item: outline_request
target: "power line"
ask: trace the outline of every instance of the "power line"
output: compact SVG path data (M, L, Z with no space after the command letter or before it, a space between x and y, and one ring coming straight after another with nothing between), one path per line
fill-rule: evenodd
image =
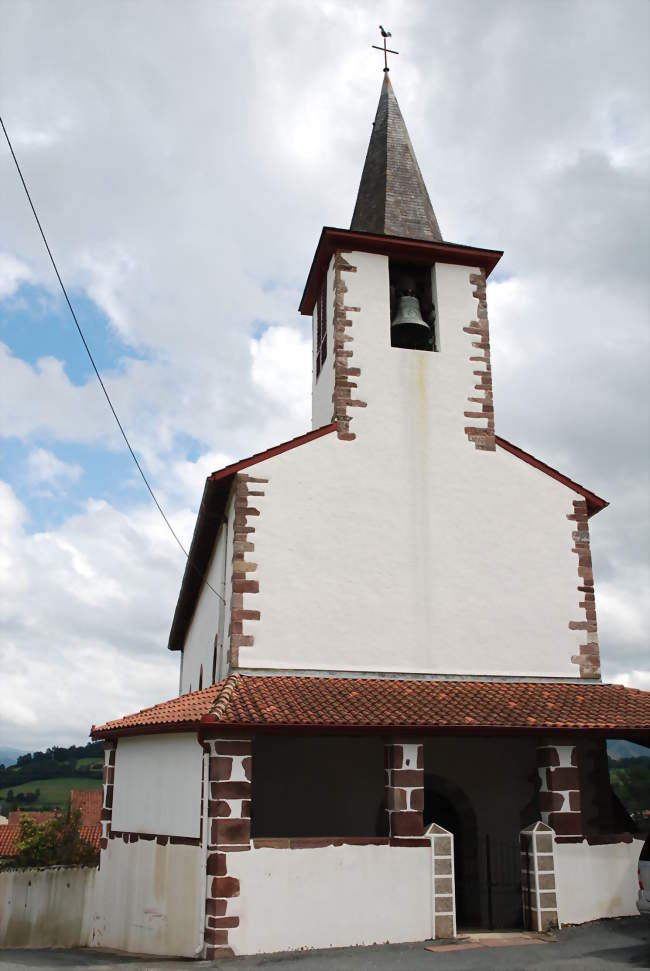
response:
M167 517L154 492L131 445L110 398L82 330L60 274L37 213L2 117L0 115L0 123L17 171L53 268L78 332L107 402L124 441L151 497L170 532L186 558L190 566L200 575L204 582L225 605L225 600L190 559L189 555Z

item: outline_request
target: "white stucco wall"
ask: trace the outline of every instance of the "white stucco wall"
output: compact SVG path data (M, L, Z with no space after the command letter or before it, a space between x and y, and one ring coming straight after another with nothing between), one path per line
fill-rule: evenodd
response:
M202 780L202 750L195 733L172 733L122 738L118 742L116 753L112 830L196 838L200 836L200 804Z
M437 265L436 273L441 352L431 353L391 348L389 340L388 262L383 256L355 253L348 258L359 270L346 276L348 304L362 308L353 316L353 365L361 367L358 394L369 406L352 410L357 440L346 444L330 434L246 470L269 479L255 532L255 556L260 592L244 596L244 607L261 611L261 621L249 624L256 644L240 649L241 667L430 673L576 677L578 672L571 660L584 636L568 629L569 620L579 619L577 557L572 552L572 523L567 520L576 493L505 451L479 452L466 440L464 411L474 383L471 338L462 329L476 314L468 267Z
M327 358L319 376L316 376L316 356L315 351L317 327L317 311L315 306L312 318L312 428L318 428L331 422L334 410L333 400L334 382L334 334L333 330L334 308L334 286L333 257L328 268L326 289L327 297Z
M93 918L88 942L90 946L111 948L137 953L192 957L199 946L205 879L202 873L203 858L201 846L175 845L160 845L153 841L127 843L114 838L102 854L101 867L97 874L93 902Z
M636 904L638 889L637 872L638 860L643 844L643 839L635 839L630 843L619 843L604 845L590 845L585 841L578 843L555 843L555 863L557 892L558 914L561 924L576 924L604 918L638 915Z
M31 869L11 870L0 873L0 946L22 948L88 946L93 914L93 896L97 872L95 867L57 867L46 869Z
M231 497L226 508L226 523L220 527L206 574L207 581L224 599L226 604L208 587L204 585L186 635L182 657L180 693L198 689L202 669L202 687L208 687L212 682L213 654L217 637L216 681L225 675L227 666L227 638L230 615L230 604L232 588L232 547L234 504Z
M423 940L430 937L432 924L431 851L429 847L407 848L371 845L296 849L254 849L246 853L228 854L228 873L240 879L243 892L235 904L240 920L239 927L229 931L229 944L238 955L308 948L319 948Z

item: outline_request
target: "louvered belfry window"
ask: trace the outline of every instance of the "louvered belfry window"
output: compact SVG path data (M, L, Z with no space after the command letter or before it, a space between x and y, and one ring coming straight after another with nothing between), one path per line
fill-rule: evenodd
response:
M317 304L316 349L316 375L318 378L327 357L327 313L326 288L327 278L325 278L318 297Z

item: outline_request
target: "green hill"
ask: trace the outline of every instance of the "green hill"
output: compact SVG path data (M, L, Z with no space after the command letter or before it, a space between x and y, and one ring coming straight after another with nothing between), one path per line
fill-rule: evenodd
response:
M80 789L84 790L101 789L102 784L101 779L92 779L73 776L48 779L34 780L20 785L10 790L6 789L0 790L0 802L6 802L11 804L11 808L19 808L27 810L35 810L57 808L64 810L68 808L71 789ZM38 796L33 800L25 803L17 801L15 797L38 791ZM14 798L7 798L8 791L12 791Z
M20 755L12 766L0 764L0 814L5 814L14 809L23 809L68 808L70 789L100 789L102 783L103 743L89 743L83 746L55 747L42 751Z

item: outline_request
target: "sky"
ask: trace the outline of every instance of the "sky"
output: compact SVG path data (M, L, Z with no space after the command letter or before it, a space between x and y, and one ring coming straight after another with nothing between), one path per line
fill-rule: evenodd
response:
M648 368L649 162L648 48L650 5L644 0L387 0L382 4L331 0L250 2L116 0L0 1L0 109L66 285L122 422L177 533L188 544L207 473L305 431L310 427L310 322L296 310L322 225L348 227L383 78L377 19L393 31L392 80L445 240L505 250L488 288L497 432L611 501L591 523L603 673L610 680L650 689L648 630ZM58 288L5 144L0 148L0 744L24 749L83 742L91 725L176 695L179 657L165 648L185 561L152 503L123 445Z

